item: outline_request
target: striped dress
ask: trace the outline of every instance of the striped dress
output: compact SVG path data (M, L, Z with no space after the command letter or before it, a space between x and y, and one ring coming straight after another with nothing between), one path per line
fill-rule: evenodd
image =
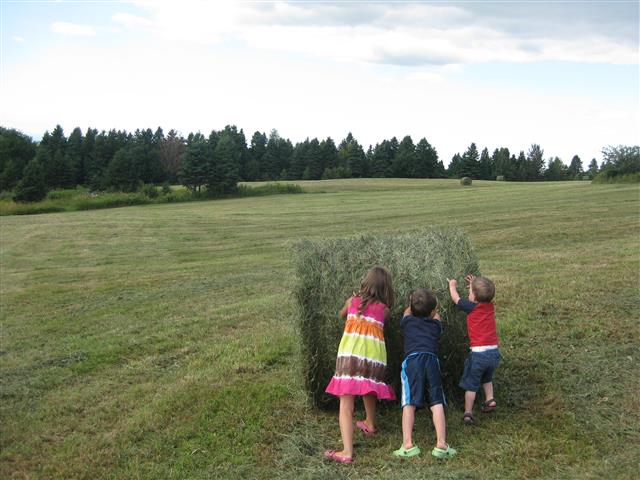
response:
M357 311L361 301L360 297L354 297L348 309L344 332L338 350L335 373L325 391L336 396L345 395L360 395L375 394L378 399L395 400L395 394L393 388L385 382L387 356L383 330L385 305L378 302L369 304L361 314Z

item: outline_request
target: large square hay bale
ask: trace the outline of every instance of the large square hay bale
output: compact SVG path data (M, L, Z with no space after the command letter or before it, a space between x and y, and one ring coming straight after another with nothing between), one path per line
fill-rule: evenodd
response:
M464 286L464 276L469 273L479 275L477 260L470 241L464 231L456 228L446 229L433 227L414 232L389 236L364 235L345 238L301 241L294 246L295 285L294 291L297 307L296 313L301 344L302 365L305 385L314 405L325 408L334 407L338 402L324 391L334 372L337 350L344 329L344 319L338 317L338 313L344 302L358 287L367 270L376 265L386 266L392 273L396 302L391 311L391 316L385 326L385 338L388 356L388 380L400 395L400 368L403 353L402 334L399 324L410 292L418 288L430 288L438 297L444 332L439 353L445 391L448 398L459 397L461 393L457 385L468 349L465 315L456 309L449 297L447 278L456 278L460 286Z

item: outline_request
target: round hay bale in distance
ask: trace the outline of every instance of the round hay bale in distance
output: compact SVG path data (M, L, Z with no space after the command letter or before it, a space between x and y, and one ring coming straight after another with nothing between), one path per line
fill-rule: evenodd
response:
M386 266L392 273L396 301L384 328L388 360L387 376L390 383L400 395L400 370L403 354L403 339L399 324L410 293L417 288L430 288L438 298L444 331L439 352L446 398L461 397L462 392L457 385L468 349L465 314L457 309L450 299L447 278L457 278L460 288L464 288L465 274L479 275L477 259L468 236L462 229L444 229L433 227L409 233L387 236L362 235L344 238L301 241L293 246L295 275L294 292L298 333L301 344L301 361L305 387L314 405L324 408L335 408L338 400L324 392L334 372L338 346L343 332L345 320L337 315L345 301L360 285L361 280L369 269L376 265Z
M505 179L503 175L500 175L496 176L496 181L505 181Z
M460 180L460 184L464 186L468 186L472 185L472 179L469 177L462 177Z

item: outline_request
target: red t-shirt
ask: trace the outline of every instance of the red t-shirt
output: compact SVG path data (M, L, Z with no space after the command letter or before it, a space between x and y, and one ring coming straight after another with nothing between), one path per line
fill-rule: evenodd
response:
M465 299L460 299L457 305L461 310L467 312L467 329L471 347L498 345L498 339L495 318L494 303L475 303Z

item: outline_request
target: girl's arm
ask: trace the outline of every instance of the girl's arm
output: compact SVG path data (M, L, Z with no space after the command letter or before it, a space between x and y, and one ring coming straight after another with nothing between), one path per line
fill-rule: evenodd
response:
M344 318L345 317L347 316L348 308L350 307L353 296L348 298L339 313L339 316Z

